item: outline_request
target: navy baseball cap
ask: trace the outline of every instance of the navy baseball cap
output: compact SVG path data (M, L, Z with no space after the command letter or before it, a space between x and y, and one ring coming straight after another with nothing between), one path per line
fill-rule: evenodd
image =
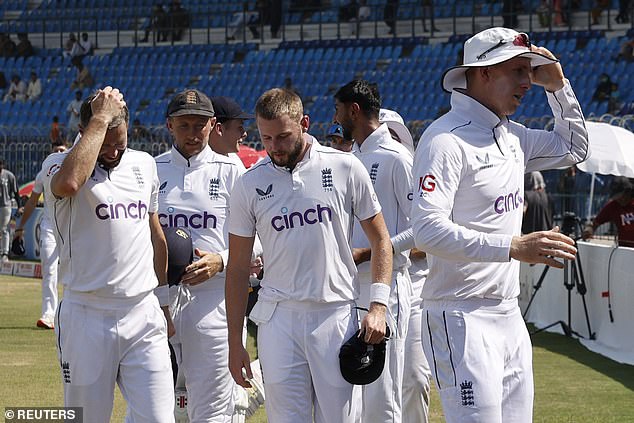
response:
M175 95L169 103L167 109L166 117L173 117L187 115L198 115L210 117L214 117L215 115L212 103L208 96L198 90L192 89L188 89Z
M365 342L359 330L342 345L339 354L340 371L344 379L348 382L355 385L365 385L373 382L378 379L384 368L386 351L386 342L389 335L389 326L386 331L386 336L379 344L369 344Z
M229 97L219 96L211 99L216 117L221 120L242 119L253 119L255 115L243 111L239 104L233 99Z
M185 268L193 262L193 248L190 229L186 228L166 227L163 230L167 242L168 254L168 268L167 272L168 282L170 286L178 285L182 276L185 272Z
M334 124L328 129L327 134L327 136L336 136L342 138L343 138L343 128L338 124Z

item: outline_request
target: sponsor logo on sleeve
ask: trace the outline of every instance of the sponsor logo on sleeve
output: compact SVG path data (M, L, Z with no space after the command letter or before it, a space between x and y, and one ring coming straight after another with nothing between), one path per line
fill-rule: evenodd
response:
M55 163L51 165L47 171L47 176L49 177L58 172L61 167L61 165L57 163Z
M166 192L166 190L165 189L168 183L168 181L164 181L164 182L160 184L159 189L159 194L165 194Z
M419 183L418 190L421 197L429 193L433 192L436 188L437 184L436 179L437 179L434 175L430 174L426 174L425 176L419 178Z

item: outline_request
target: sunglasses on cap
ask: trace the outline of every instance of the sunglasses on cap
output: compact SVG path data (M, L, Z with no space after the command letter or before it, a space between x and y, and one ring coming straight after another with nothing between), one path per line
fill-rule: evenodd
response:
M500 40L497 44L483 52L483 53L477 56L478 61L479 60L485 59L487 54L501 47L510 42L511 42L516 46L525 47L530 50L531 43L528 35L524 33L520 33L511 40Z

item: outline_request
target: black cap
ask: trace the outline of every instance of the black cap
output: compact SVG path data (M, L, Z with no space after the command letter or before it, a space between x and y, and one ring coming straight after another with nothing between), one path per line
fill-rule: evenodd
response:
M210 99L203 93L194 89L190 89L179 93L174 96L168 105L166 116L171 117L187 115L198 115L210 117L215 116L213 106Z
M24 255L26 251L25 250L24 241L22 238L18 237L13 239L12 243L11 248L12 253L17 256L22 256Z
M211 99L215 113L215 116L219 119L223 120L238 119L253 119L254 115L248 113L242 110L239 104L233 99L229 97L220 96L218 97L214 97Z
M185 268L193 262L193 248L190 230L186 228L165 227L163 230L167 243L168 251L168 269L167 274L169 286L178 285L182 276L185 272Z
M378 379L383 370L385 361L386 337L379 344L368 344L363 340L363 336L359 337L360 330L357 330L354 335L345 342L342 346L339 353L340 370L343 377L347 382L357 385L363 385L371 383ZM389 336L389 328L385 335Z
M626 177L620 176L616 176L612 181L610 188L610 197L612 197L625 193L632 191L633 186L630 180Z

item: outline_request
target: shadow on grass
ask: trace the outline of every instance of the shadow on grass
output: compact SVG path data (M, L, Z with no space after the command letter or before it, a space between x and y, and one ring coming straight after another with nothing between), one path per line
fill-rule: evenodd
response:
M541 332L536 334L531 335L533 346L543 348L551 352L566 356L571 359L607 376L614 380L619 382L629 389L634 391L634 366L622 364L589 350L580 343L579 340L558 334L545 332ZM529 330L534 329L530 324Z

